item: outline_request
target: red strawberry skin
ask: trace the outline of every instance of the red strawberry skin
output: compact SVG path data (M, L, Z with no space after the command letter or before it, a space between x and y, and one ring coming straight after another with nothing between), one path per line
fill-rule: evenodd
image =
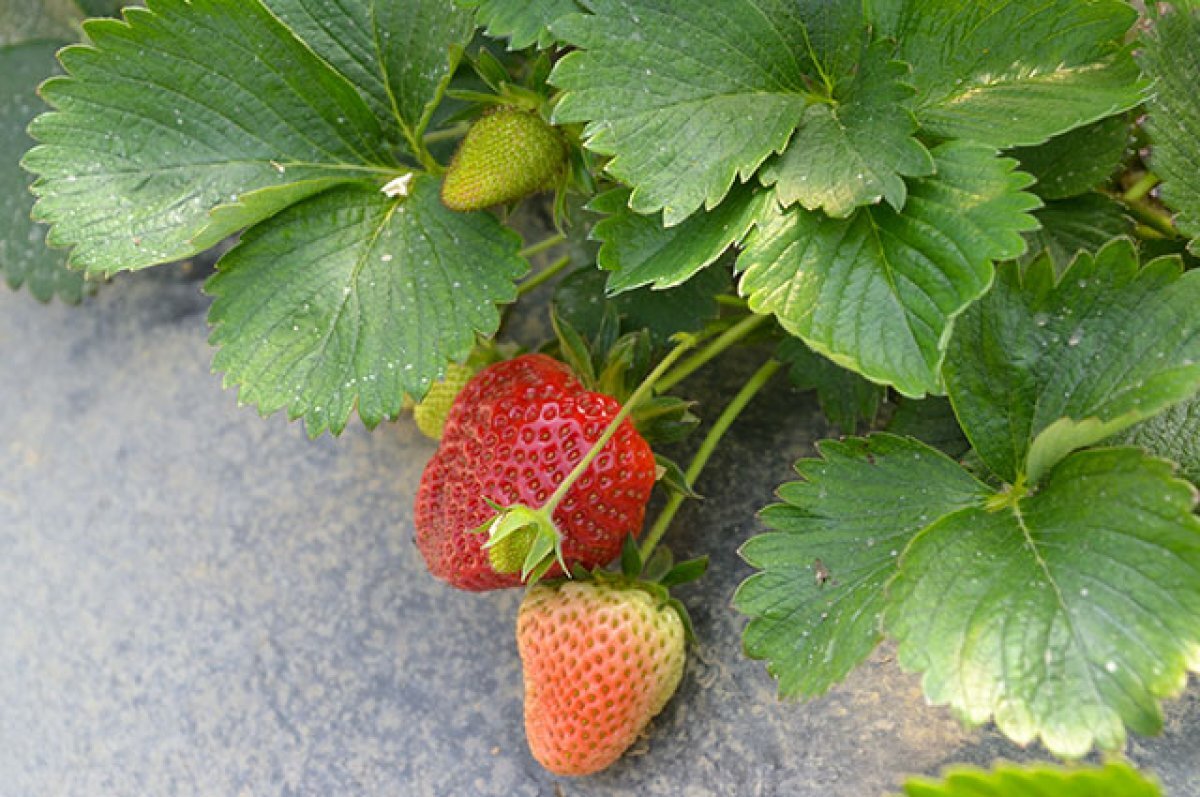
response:
M634 743L653 716L660 712L680 684L686 656L685 633L680 614L650 593L637 587L584 581L554 584L540 583L528 592L518 613L517 638L525 688L525 730L532 754L546 768L557 775L589 775L610 766Z
M447 418L440 447L426 467L419 486L415 511L416 542L432 574L463 590L481 591L520 585L520 575L494 572L482 547L488 535L470 533L496 514L485 498L504 506L521 503L536 509L544 504L621 409L614 398L587 390L565 365L545 355L533 354L498 363L482 370L462 389ZM639 533L656 476L655 459L648 445L627 419L554 511L553 520L563 536L563 553L568 565L577 562L588 569L607 564L618 556L625 536ZM561 574L557 565L547 576Z

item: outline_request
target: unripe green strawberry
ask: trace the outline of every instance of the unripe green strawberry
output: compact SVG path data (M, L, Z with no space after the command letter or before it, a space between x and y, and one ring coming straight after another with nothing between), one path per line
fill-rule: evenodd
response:
M535 539L536 531L533 526L525 526L491 546L487 547L488 562L497 573L504 574L511 574L520 573L531 545Z
M552 186L565 165L566 151L564 140L556 129L545 122L537 112L511 106L501 106L488 113L475 122L461 143L443 180L441 195L444 204L454 211L481 210L491 206L514 201Z
M685 626L678 612L651 589L629 582L595 580L538 584L528 592L518 612L517 639L524 674L526 735L534 757L551 772L561 775L588 775L611 765L630 747L652 718L661 711L680 683L685 661Z
M419 430L429 438L438 440L442 438L447 417L457 397L464 387L479 371L503 358L508 347L495 347L489 344L475 346L464 363L450 363L443 378L431 386L424 399L412 407L414 420Z
M468 360L465 364L451 363L447 368L445 377L431 386L424 399L413 407L413 418L419 430L428 437L434 440L441 440L446 419L455 400L461 390L484 364Z

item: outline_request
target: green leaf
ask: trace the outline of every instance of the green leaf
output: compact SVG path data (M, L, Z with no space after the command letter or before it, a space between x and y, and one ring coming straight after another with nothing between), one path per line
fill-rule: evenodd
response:
M1009 154L1018 159L1022 170L1033 175L1037 181L1032 190L1044 199L1051 200L1067 198L1087 193L1107 180L1118 170L1130 144L1130 119L1126 114L1120 114L1057 136L1039 146L1013 149Z
M475 9L476 21L486 29L489 36L509 39L508 49L513 50L522 49L536 44L538 48L547 48L556 41L550 30L550 24L567 15L580 12L579 4L572 0L459 0L460 5Z
M1034 262L1023 272L1011 263L1001 268L995 287L958 321L942 373L955 410L976 451L993 472L1007 481L1036 481L1068 452L1097 442L1190 396L1200 387L1200 325L1195 312L1200 303L1200 273L1182 275L1178 258L1160 258L1139 269L1132 242L1119 238L1095 255L1081 254L1059 280L1046 257Z
M189 257L235 231L336 183L395 171L377 120L351 85L316 56L256 0L159 0L152 11L134 7L125 11L127 22L95 19L84 26L93 45L69 47L59 55L70 77L50 79L41 93L58 111L38 117L29 128L41 145L26 155L25 167L37 174L35 217L53 224L49 239L52 245L73 246L71 264L101 275ZM231 203L233 209L210 218L212 209Z
M263 4L317 54L354 85L375 115L385 126L396 141L400 133L384 79L372 23L372 3L355 0L262 0Z
M992 719L1002 732L1020 745L1040 739L1054 755L1081 757L1095 745L1111 751L1125 744L1125 726L1143 735L1159 732L1162 722L1159 700L1182 692L1190 669L1200 669L1200 519L1192 514L1196 491L1187 483L1172 477L1170 464L1127 448L1076 452L1058 464L1038 493L1011 499L997 509L966 508L942 518L912 540L890 589L885 624L899 641L898 658L905 669L922 672L925 695L934 704L948 704L965 721L974 725Z
M608 292L617 293L647 285L662 289L679 286L713 263L732 246L739 244L771 200L770 193L747 186L734 187L725 201L711 211L699 212L675 227L663 227L660 217L637 214L628 207L629 189L616 189L596 198L590 206L591 210L613 214L594 225L593 237L603 242L597 259L601 268L613 272L608 281Z
M35 41L47 41L66 42L78 39L82 17L79 8L70 0L4 0L0 5L0 47Z
M675 226L701 207L715 208L738 178L746 182L768 156L783 149L807 106L805 77L795 53L804 51L804 27L793 4L784 0L717 0L705 4L703 14L679 0L588 0L594 15L569 15L553 25L555 35L578 48L558 62L549 80L566 91L554 111L555 123L588 122L584 137L590 150L615 157L605 166L610 175L632 186L631 208L640 214L662 210L666 226Z
M899 57L913 66L912 82L918 90L917 118L927 132L939 137L972 139L998 148L1039 144L1056 135L1138 105L1143 100L1140 73L1130 54L1118 47L1137 15L1132 7L1118 0L907 0L894 32L900 44Z
M14 46L0 47L0 74L5 76L0 83L0 272L13 289L26 285L33 296L42 301L49 301L55 294L67 303L77 303L95 287L85 282L82 275L67 269L65 252L50 250L45 243L46 228L29 220L34 199L27 189L33 179L18 165L18 155L33 144L25 132L26 124L45 107L36 96L36 86L58 66L53 54L61 44L53 42L33 42Z
M870 32L867 8L879 6L880 2L864 3L841 0L794 0L793 6L797 8L805 26L804 47L796 56L808 59L804 66L814 72L829 85L835 83L841 78L853 72Z
M798 202L810 211L819 209L836 218L846 217L858 206L886 201L896 210L903 209L908 191L902 177L931 175L935 166L928 150L912 136L918 127L909 107L913 89L902 82L908 75L907 65L890 59L894 48L890 43L879 42L864 48L858 71L834 88L833 102L812 104L804 113L799 130L780 159L763 170L762 182L774 186L780 203L786 207Z
M1170 460L1179 466L1180 474L1200 486L1200 393L1190 399L1173 406L1155 416L1132 427L1116 437L1115 441L1140 447L1155 456Z
M585 267L569 275L557 285L553 300L558 312L586 337L594 337L599 330L606 307L612 308L622 318L622 331L629 332L646 328L657 345L664 345L675 332L696 332L718 315L719 307L714 297L728 287L728 273L722 268L708 268L678 287L665 290L635 289L610 297L605 296L606 274L598 269Z
M240 385L240 401L256 404L264 415L286 407L290 418L303 417L313 437L327 429L339 434L355 406L368 428L399 413L403 394L421 397L450 361L462 361L472 349L477 334L491 336L500 324L496 305L516 299L514 280L528 269L517 253L521 241L487 213L457 214L441 205L436 179L418 175L407 198L390 199L369 184L338 187L288 209L246 233L240 243L224 257L205 289L216 298L209 316L215 328L210 341L220 347L213 368L226 372L225 383Z
M1027 212L1039 205L1037 198L1022 191L1030 178L1013 170L1016 161L999 158L988 148L964 142L946 142L933 151L938 174L910 182L908 203L900 214L887 205L862 208L848 219L835 219L797 207L765 213L738 261L741 291L755 311L775 314L784 328L833 361L879 383L891 384L904 395L919 396L939 390L938 370L952 319L987 290L993 275L992 261L1019 256L1025 245L1019 234L1035 225Z
M909 780L905 786L905 796L910 797L1043 797L1162 797L1162 793L1156 785L1127 764L1112 761L1102 767L1067 769L1038 766L1019 767L1003 763L990 773L968 768L959 768L948 771L944 781L936 782L922 778Z
M1178 228L1193 239L1192 252L1200 255L1200 171L1200 139L1195 132L1200 129L1200 102L1195 89L1200 79L1200 8L1180 8L1158 17L1152 35L1145 37L1141 60L1143 68L1154 80L1154 92L1149 102L1149 118L1147 129L1153 142L1152 163L1154 172L1164 180L1161 192L1163 200L1178 213L1175 219Z
M475 28L472 12L445 0L375 0L373 10L374 34L394 111L410 136L415 139L422 135L459 62L463 50L470 41Z
M316 52L357 88L377 118L382 120L393 142L408 136L410 149L449 81L474 29L469 12L450 7L444 0L379 0L369 3L358 0L263 0L264 4Z
M942 397L932 396L924 399L901 399L894 414L886 427L888 432L917 439L957 460L962 457L970 450L970 445L963 432L948 400Z
M1033 214L1042 227L1024 234L1029 246L1018 262L1027 265L1044 254L1050 258L1059 274L1065 271L1077 254L1084 251L1093 255L1114 238L1133 233L1133 224L1117 201L1101 193L1089 193L1067 199L1049 201Z
M779 347L776 357L789 366L789 376L793 384L801 390L815 390L822 412L843 434L855 434L860 421L869 426L874 422L887 389L870 382L814 352L799 339L788 337Z
M784 503L766 508L760 517L774 531L754 537L741 548L741 556L760 572L741 584L734 597L735 608L751 617L742 639L749 657L768 660L768 670L778 678L781 696L815 697L823 693L865 659L881 638L880 614L885 606L884 586L895 575L897 559L915 534L940 516L980 502L988 489L942 454L916 441L885 434L839 442L825 441L818 446L823 459L800 460L795 467L804 480L783 485L778 492Z

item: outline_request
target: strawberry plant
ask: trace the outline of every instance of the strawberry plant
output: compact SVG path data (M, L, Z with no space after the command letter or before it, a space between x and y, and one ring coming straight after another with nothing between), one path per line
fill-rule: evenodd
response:
M554 772L589 773L616 760L675 691L687 614L667 589L703 572L700 563L674 564L660 542L730 424L780 371L811 392L846 437L821 443L760 516L766 529L740 548L754 572L733 599L746 620L744 652L765 662L783 697L813 699L839 683L887 638L932 703L1068 760L1124 747L1128 732L1159 733L1163 700L1178 696L1200 664L1200 312L1200 9L1186 0L1143 7L1117 0L714 0L355 0L330 11L310 0L158 0L88 23L68 0L21 0L0 13L0 143L29 152L0 168L0 265L11 285L77 302L102 278L189 257L237 235L207 283L215 370L263 415L283 411L313 435L342 433L354 413L370 429L414 406L418 424L441 442L420 483L415 538L433 574L465 590L529 586L518 623L532 752ZM1155 794L1156 788L1120 764L1100 770L968 773L908 786L908 794ZM717 417L702 425L679 386L733 352L762 362ZM544 309L530 294L552 281L551 340L534 353L498 345L506 318ZM542 211L555 232L527 243L521 207ZM656 482L666 495L648 530L641 527ZM686 470L665 456L695 451ZM680 445L700 425L700 443Z

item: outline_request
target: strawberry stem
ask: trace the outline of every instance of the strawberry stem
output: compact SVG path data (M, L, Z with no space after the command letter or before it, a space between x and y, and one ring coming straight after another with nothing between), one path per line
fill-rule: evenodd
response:
M470 130L470 123L465 122L451 127L427 133L424 137L424 140L427 145L444 141L457 139L463 137Z
M569 255L561 258L540 272L527 279L518 286L518 296L524 296L554 277L570 264L571 260Z
M707 434L684 475L686 486L692 488L701 472L716 449L720 441L732 424L753 398L781 367L781 362L771 358L755 372L724 409ZM673 492L641 545L640 554L642 562L647 561L669 526L686 497L681 492Z
M554 247L566 241L567 237L564 233L557 233L524 248L519 251L518 255L525 258L528 258Z
M690 348L696 343L693 335L679 335L676 339L677 345L642 382L621 408L596 441L540 509L548 516L552 516L556 508L576 481L580 478L605 446L609 442L632 411L651 391L671 366Z
M769 316L752 313L734 325L690 357L677 368L663 377L659 382L660 391L665 392L692 374L768 320Z
M1147 172L1132 185L1122 196L1122 200L1126 202L1136 202L1145 198L1153 188L1157 186L1161 181L1159 177L1151 172Z

